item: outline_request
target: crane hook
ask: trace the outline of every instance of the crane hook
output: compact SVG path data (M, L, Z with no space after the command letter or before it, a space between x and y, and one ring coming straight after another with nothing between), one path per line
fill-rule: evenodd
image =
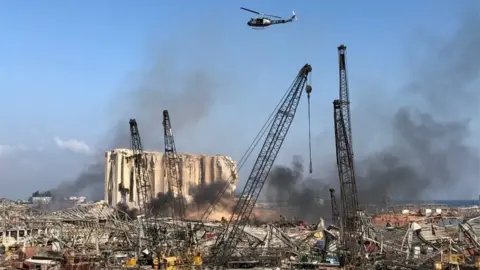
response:
M312 158L311 137L311 123L310 102L310 95L312 91L312 86L308 84L305 90L307 94L308 108L308 123L309 149L309 172L311 175L313 171Z
M311 85L307 85L306 88L306 92L308 95L309 98L311 91L312 93L312 86Z

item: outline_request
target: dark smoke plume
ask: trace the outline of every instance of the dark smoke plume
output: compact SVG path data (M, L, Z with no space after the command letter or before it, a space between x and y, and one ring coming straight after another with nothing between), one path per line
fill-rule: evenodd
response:
M460 185L451 191L462 191L461 186L473 181L478 181L478 167L474 166L479 162L478 156L465 142L469 133L468 124L460 121L456 122L444 123L434 120L432 116L425 113L415 112L402 108L394 115L394 129L398 138L395 145L358 163L358 168L364 173L357 176L361 199L371 201L377 199L379 194L391 194L393 199L402 200L419 200L431 194L428 190L436 190L440 192L455 186L455 182ZM418 116L417 123L411 118ZM460 198L469 198L466 193Z
M380 152L358 161L357 183L361 197L365 203L369 200L378 201L381 194L389 194L395 200L418 200L435 197L435 194L440 194L446 198L469 199L480 189L480 162L477 149L468 141L472 136L470 125L471 119L478 116L480 61L480 53L474 49L480 41L480 18L478 12L465 17L458 30L452 38L439 46L429 48L429 53L424 62L414 69L415 73L407 85L399 94L404 97L412 97L413 105L401 107L394 113L391 123L393 143ZM353 121L359 120L354 117Z
M331 214L330 202L325 200L321 203L320 198L325 198L328 194L328 187L319 180L311 178L304 178L304 171L303 160L298 156L294 156L291 168L283 166L277 166L273 168L267 180L266 191L266 195L269 201L274 201L281 205L279 211L288 218L298 217L306 221L313 223L319 222L320 217L329 218Z
M472 120L478 116L480 61L480 53L473 49L480 41L480 18L478 13L467 16L451 39L428 48L428 53L416 67L411 68L414 72L403 88L398 92L399 100L409 100L410 105L397 107L393 112L385 111L374 111L370 115L382 116L383 126L376 133L383 134L388 133L393 134L392 142L381 150L370 154L356 153L356 177L360 203L365 204L369 203L382 204L388 199L409 201L442 198L470 199L480 190L480 161L477 150L470 141L473 135L471 129ZM292 201L291 197L296 198L295 192L288 192L295 187L298 191L299 179L298 165L293 165L292 169L279 167L273 170L270 181L277 181L275 190L282 195L276 199L285 197ZM355 150L355 136L362 127L361 123L375 121L374 117L360 120L353 109L353 141ZM338 177L336 172L327 178L329 183L334 179L334 188L338 189ZM376 106L369 106L368 110L374 110ZM328 197L328 192L322 192L323 196ZM390 120L384 120L390 114ZM331 160L336 160L332 155Z
M52 195L56 198L60 199L66 197L78 195L82 194L82 192L89 191L90 195L88 199L95 200L99 200L103 199L104 195L103 187L104 185L104 174L105 166L103 160L100 162L89 165L84 171L82 171L75 181L71 182L63 182L56 188L51 191Z
M131 219L134 220L138 217L137 216L139 213L138 209L134 208L129 208L128 205L122 203L118 203L116 207L119 211L120 209L120 213L124 215L121 217L125 220Z
M219 180L214 182L213 182L204 186L192 187L190 193L193 194L193 203L198 206L210 205L215 202L215 200L219 191L223 190L227 181ZM219 202L219 207L225 207L225 201L233 201L234 197L233 192L224 192Z
M356 153L356 177L360 203L384 204L387 199L407 201L444 198L471 199L480 189L480 161L477 150L469 140L473 135L471 129L472 119L478 117L480 65L480 53L474 49L480 41L480 18L478 13L466 15L458 30L450 40L428 49L428 54L418 66L411 69L415 72L399 92L400 100L408 99L411 103L407 106L401 106L392 112L386 111L375 111L369 115L382 116L382 120L385 124L378 133L382 134L389 133L393 134L392 142L381 150L370 154ZM303 185L301 172L303 167L298 160L290 167L277 167L272 171L267 188L267 194L276 194L274 199L288 202L298 215L303 217L316 206ZM375 121L373 118L359 119L353 109L353 141L355 150L355 132L362 127L361 123ZM337 198L338 204L340 194L338 176L335 170L323 183L334 183L333 187L338 191ZM321 198L328 198L328 191L323 189ZM330 160L334 163L335 157L331 155ZM389 120L384 121L387 115L391 116ZM367 110L375 109L374 105Z
M175 205L176 207L174 199L175 200L179 201L181 200L185 201L184 198L175 198L172 193L168 192L166 193L158 193L156 197L151 200L149 205L148 208L152 210L152 214L156 216L160 216L165 217L171 216L171 208ZM184 204L185 206L185 202L183 202Z
M177 197L174 199L173 193L158 193L156 197L151 200L149 205L149 209L152 209L152 214L158 216L167 217L171 217L171 210L174 205L178 207L180 201L182 201L188 213L200 211L206 211L206 207L210 206L215 200L219 191L223 189L226 182L219 180L206 185L191 188L189 194L192 199L188 204L186 199ZM222 196L218 202L217 207L222 209L226 208L230 210L234 198L233 194L227 191L220 196ZM196 213L195 217L204 213ZM178 200L176 205L174 200Z
M144 148L148 150L160 150L163 144L162 133L162 110L168 109L174 121L175 134L180 134L181 130L192 127L208 115L215 102L216 95L219 89L224 89L229 77L215 68L229 62L227 57L222 53L222 43L214 37L204 35L204 31L199 31L192 37L191 33L187 32L190 41L163 45L159 50L148 57L151 62L147 63L145 68L138 73L135 79L131 81L127 91L119 94L113 100L109 115L115 115L111 123L113 127L106 136L106 142L99 147L101 153L74 181L63 183L53 190L57 196L62 197L78 194L87 195L88 199L95 200L104 199L105 163L102 151L118 148L130 148L130 136L128 124L128 119L134 118L138 121ZM178 65L187 59L187 64Z

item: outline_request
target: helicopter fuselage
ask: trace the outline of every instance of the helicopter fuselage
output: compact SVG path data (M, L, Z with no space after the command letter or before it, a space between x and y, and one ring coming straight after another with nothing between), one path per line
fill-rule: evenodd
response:
M272 25L272 20L268 18L262 17L264 18L252 18L246 23L250 26L253 27L266 27Z
M242 7L240 9L262 16L262 17L251 18L247 23L250 27L257 28L262 28L275 24L279 24L288 23L293 21L296 20L296 16L294 11L292 11L292 15L290 18L286 19L282 19L281 17L273 15L267 15L254 10L249 9ZM274 18L279 18L277 19L272 19Z
M267 27L274 24L280 24L287 23L292 21L296 19L295 15L291 17L293 18L287 19L282 19L276 20L269 18L266 17L252 18L246 24L254 28L260 28Z

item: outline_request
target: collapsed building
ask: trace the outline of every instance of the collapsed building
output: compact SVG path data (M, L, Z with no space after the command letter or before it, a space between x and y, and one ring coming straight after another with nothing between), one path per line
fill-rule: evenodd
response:
M209 185L213 182L223 180L227 180L232 184L228 192L233 192L236 183L239 176L236 167L236 162L228 156L219 155L211 156L199 154L179 154L180 161L179 172L183 181L182 192L188 201L191 197L191 191L196 187ZM130 207L138 207L137 188L132 157L133 151L129 149L116 149L105 152L105 200L110 205L114 206L120 203L126 204ZM158 152L144 151L147 161L147 167L145 171L149 176L151 182L152 192L152 198L159 193L168 193L168 188L164 157L164 153Z

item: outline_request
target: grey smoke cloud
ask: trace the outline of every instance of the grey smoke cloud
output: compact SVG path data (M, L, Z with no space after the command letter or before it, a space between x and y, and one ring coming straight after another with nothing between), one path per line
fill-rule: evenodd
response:
M456 33L449 39L429 49L429 53L421 63L414 67L410 82L399 92L399 96L411 98L412 105L401 107L394 112L388 128L393 134L393 143L379 152L358 160L357 181L362 200L374 199L376 194L389 194L392 198L400 200L417 200L437 197L436 194L444 195L449 194L448 198L471 199L480 189L480 161L477 150L470 140L479 131L473 131L471 127L472 120L478 117L480 61L480 53L472 49L480 42L480 18L478 13L472 13L463 18ZM353 121L366 121L353 116Z
M218 67L227 62L229 58L222 54L221 41L210 36L203 36L201 31L189 38L187 42L181 39L177 42L164 44L149 55L149 61L134 77L129 79L129 87L112 99L111 113L113 126L110 132L105 137L105 143L98 149L130 148L130 136L128 124L128 119L133 118L137 120L144 148L150 150L162 150L163 144L162 110L168 109L172 118L172 124L175 135L186 129L195 133L202 129L202 126L196 126L201 120L207 117L215 104L218 92L223 89L228 79ZM89 166L78 175L74 181L63 183L53 190L59 196L69 196L73 194L84 194L93 200L99 200L104 198L104 159L101 151ZM229 84L235 83L231 80Z
M479 173L480 163L477 151L470 142L472 136L471 123L478 115L478 85L480 65L480 53L473 49L480 42L479 17L477 12L463 17L458 30L451 38L430 48L423 62L411 68L412 74L399 93L401 97L411 98L414 105L405 106L388 112L393 117L385 123L384 129L393 132L393 143L385 146L382 150L368 155L357 155L357 179L360 198L365 201L369 198L376 200L378 194L389 194L395 199L414 199L433 198L435 194L450 192L452 197L470 198L478 193L480 178ZM121 119L112 119L115 124L114 132L108 135L110 143L105 144L108 148L129 146L127 119L135 117L139 123L140 131L146 147L160 149L162 144L161 119L161 111L168 108L171 113L175 132L196 124L206 117L216 100L217 90L222 89L225 82L216 70L209 68L213 62L221 62L218 56L219 47L216 40L210 36L198 43L203 43L200 57L199 49L185 48L190 42L177 44L185 58L192 58L191 62L199 65L186 70L179 69L175 58L178 54L168 46L159 55L155 54L153 64L138 76L130 90L119 95L111 114L122 115ZM99 157L97 162L76 179L65 192L81 193L80 186L84 191L87 186L93 191L90 197L94 199L103 198L103 158ZM361 125L355 124L376 119L358 119L353 111L353 137ZM203 62L193 60L207 58L212 57L209 61ZM374 111L373 115L387 113ZM337 179L335 174L327 179ZM94 165L102 163L102 169ZM325 196L329 195L326 189Z
M304 176L304 162L300 156L294 156L291 167L283 166L276 166L271 172L268 178L265 193L268 200L276 202L283 205L279 210L285 217L292 218L295 216L312 223L317 223L321 217L328 218L330 217L331 210L329 202L325 201L322 202L318 199L323 198L328 194L328 187L325 183L325 179L317 179Z
M78 176L73 182L64 181L58 186L55 189L51 190L53 196L59 198L67 197L87 193L90 195L88 199L97 200L103 199L104 195L103 189L104 177L104 163L102 159L102 162L98 162L87 166Z
M208 184L204 186L192 187L190 193L193 194L193 203L197 206L209 206L214 203L216 198L221 190L222 192L226 185L231 185L226 181L218 180ZM229 201L230 202L234 200L234 194L229 192L224 192L220 195L222 196L218 203L222 205L219 207L226 206L225 201Z
M373 137L372 133L384 134L393 134L392 142L371 153L356 153L356 177L360 203L384 203L387 196L397 200L414 200L446 198L471 199L480 191L480 162L478 150L470 140L478 134L478 130L472 130L472 122L478 119L478 113L480 66L480 53L473 49L480 40L480 15L476 13L462 18L458 29L452 37L430 48L423 61L411 67L412 73L407 81L397 94L403 100L407 99L411 101L408 106L382 106L381 110L374 106L355 104L363 110L369 110L368 119L364 118L353 109L352 113L354 143L366 139L356 140L356 134ZM314 199L315 192L319 192L322 198L329 198L327 185L336 189L340 193L336 170L326 169L326 177L315 180L317 190L306 188L307 179L303 174L303 163L296 157L291 167L277 166L271 172L266 189L267 199L287 202L290 206L290 215L294 214L306 219L315 219L311 213L328 217L332 214L329 208L319 206ZM383 122L379 130L370 130L369 134L357 130L365 123L378 120ZM336 157L330 156L326 162L324 157L314 168L325 167L325 164L333 164ZM356 71L350 70L350 74Z
M149 203L148 209L151 209L153 215L159 216L170 217L172 213L171 211L173 207L177 208L181 205L178 202L182 200L188 215L189 212L206 211L206 207L210 206L215 200L220 191L224 188L226 182L221 180L216 181L202 186L192 187L189 192L193 199L189 204L184 198L174 197L172 193L158 193ZM218 202L217 207L221 209L233 207L232 203L234 200L233 194L228 192L223 192ZM119 205L120 209L127 213L131 216L138 211L134 208L130 208L125 205ZM178 200L176 204L174 200Z

